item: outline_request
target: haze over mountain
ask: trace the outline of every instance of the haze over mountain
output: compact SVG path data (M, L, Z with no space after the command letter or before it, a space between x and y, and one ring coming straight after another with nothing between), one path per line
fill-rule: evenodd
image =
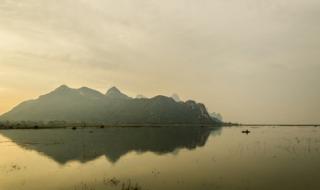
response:
M140 99L147 98L147 97L141 94L138 94L136 97L136 99Z
M171 97L177 102L178 102L182 101L179 96L178 94L173 94Z
M177 102L172 98L160 95L152 98L132 98L124 94L115 87L110 88L105 95L96 90L85 87L77 89L70 88L66 85L62 85L51 92L41 96L37 99L23 102L8 112L0 116L0 120L17 121L42 121L46 122L51 121L79 122L92 123L96 123L112 125L141 124L215 124L219 123L210 116L205 106L192 100L184 102Z
M213 112L209 114L211 117L217 120L222 122L223 120L223 118L221 114L219 113L218 113Z

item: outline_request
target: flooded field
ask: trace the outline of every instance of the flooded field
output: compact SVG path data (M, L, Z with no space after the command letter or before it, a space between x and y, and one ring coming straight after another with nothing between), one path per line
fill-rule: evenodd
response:
M0 130L0 190L7 190L118 190L181 190L216 190L316 190L320 189L320 127L229 127L212 129L204 128L146 128L140 128L70 129L14 130ZM251 133L242 133L247 130Z

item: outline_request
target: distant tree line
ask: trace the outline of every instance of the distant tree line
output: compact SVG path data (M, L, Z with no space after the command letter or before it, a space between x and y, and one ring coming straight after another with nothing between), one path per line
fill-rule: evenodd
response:
M104 124L102 123L97 123L99 122L93 123L95 122L89 123L80 121L78 122L55 121L50 121L46 122L40 121L0 121L0 129L29 129L35 128L33 129L42 128L58 128L77 127L104 127Z

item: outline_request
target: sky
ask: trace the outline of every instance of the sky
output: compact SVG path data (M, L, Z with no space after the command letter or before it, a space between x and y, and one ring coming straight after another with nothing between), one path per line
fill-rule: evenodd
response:
M320 123L320 0L314 0L182 0L62 0L0 0L0 114L6 112L24 100L33 99L54 89L63 84L76 88L84 86L96 89L104 93L109 87L116 86L125 93L134 97L139 94L151 97L160 94L171 96L175 92L184 100L192 99L204 103L209 111L221 113L225 121L248 123Z

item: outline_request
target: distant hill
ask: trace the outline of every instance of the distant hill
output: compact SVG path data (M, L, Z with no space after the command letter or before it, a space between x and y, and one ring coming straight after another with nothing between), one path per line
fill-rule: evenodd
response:
M76 122L95 123L110 125L143 124L217 124L218 122L211 117L203 104L191 100L184 102L177 102L172 98L164 96L158 96L151 98L132 98L124 94L114 86L108 90L106 94L103 94L98 91L85 87L77 89L70 88L66 85L62 85L53 91L36 99L23 102L8 112L0 116L0 120L5 121L40 121L44 122L55 121Z
M213 119L218 121L223 122L223 118L221 114L219 113L217 113L213 112L209 114Z

